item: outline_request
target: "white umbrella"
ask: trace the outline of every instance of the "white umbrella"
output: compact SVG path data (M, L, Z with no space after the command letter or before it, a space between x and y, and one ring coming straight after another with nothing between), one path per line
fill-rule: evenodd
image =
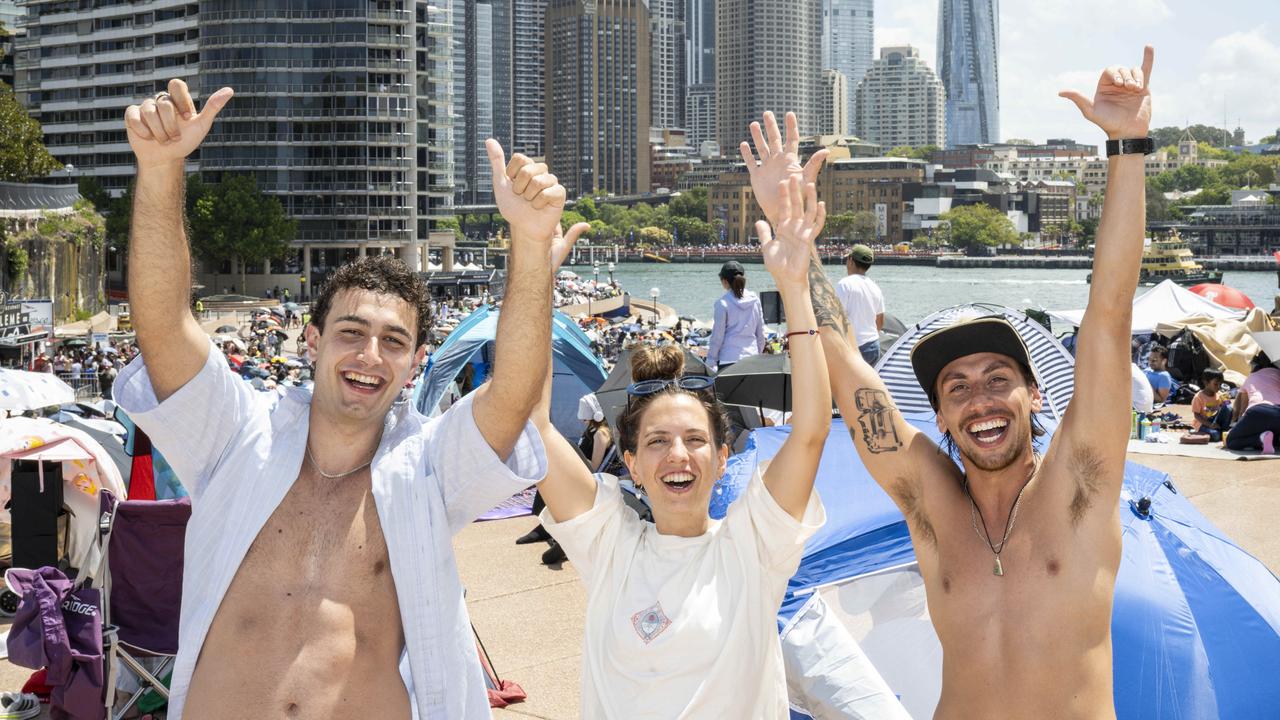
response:
M1257 343L1259 347L1276 366L1280 368L1280 331L1268 331L1264 332L1254 332L1250 334Z
M0 410L19 412L75 402L75 391L71 386L50 373L40 373L18 370L0 369Z

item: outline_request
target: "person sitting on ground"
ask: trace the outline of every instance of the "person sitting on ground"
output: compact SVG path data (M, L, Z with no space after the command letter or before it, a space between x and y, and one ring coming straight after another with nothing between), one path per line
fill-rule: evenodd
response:
M619 420L619 442L632 479L649 500L655 523L640 521L619 496L617 477L588 473L570 445L558 436L547 415L549 378L536 417L548 451L548 478L541 487L547 505L542 523L562 545L589 592L582 659L580 716L601 720L624 718L786 718L790 715L776 617L788 580L798 567L804 543L825 521L825 511L812 486L830 423L830 395L813 313L808 301L807 257L824 218L812 183L803 192L798 181L786 187L789 210L778 219L775 238L766 223L757 224L767 268L777 281L791 327L795 421L790 435L771 462L757 470L743 494L720 522L707 515L711 493L726 466L728 423L708 376L682 376L683 354L679 347L640 348L632 358L633 370L651 368L655 376L629 385L627 408Z
M1265 353L1259 352L1252 361L1252 372L1238 390L1235 405L1235 424L1226 436L1225 447L1232 450L1260 450L1267 455L1276 453L1276 438L1280 433L1280 369L1276 368Z
M1223 372L1213 368L1207 368L1201 374L1202 389L1193 397L1191 406L1195 422L1193 432L1208 435L1212 441L1218 441L1223 433L1230 428L1232 413L1230 396L1222 390Z
M855 342L861 355L868 364L875 365L881 355L880 332L883 328L885 307L883 294L880 288L867 274L874 262L874 252L865 244L855 244L845 256L847 275L836 284L835 290L851 327L856 328L857 336Z
M719 276L722 285L726 292L716 301L713 311L713 328L706 361L709 370L714 373L724 370L741 359L759 354L764 350L765 342L763 312L759 296L746 289L745 269L738 261L728 261L722 265Z
M1149 368L1145 372L1153 392L1154 402L1158 405L1166 402L1171 392L1173 381L1168 369L1168 353L1166 348L1157 345L1152 347L1149 352L1147 358Z

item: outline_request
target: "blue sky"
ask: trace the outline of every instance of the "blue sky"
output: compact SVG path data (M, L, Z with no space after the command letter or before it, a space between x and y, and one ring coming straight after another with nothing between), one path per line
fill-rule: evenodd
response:
M1098 142L1101 134L1067 101L1056 96L1060 89L1074 88L1091 95L1101 70L1110 64L1140 65L1143 43L1152 43L1157 50L1153 78L1153 123L1156 127L1202 123L1221 127L1225 111L1230 130L1241 124L1250 143L1280 127L1280 0L1001 0L1001 138L1020 137L1041 141L1049 137L1072 137L1080 141ZM932 67L936 62L937 0L876 0L876 55L882 46L905 44L916 45Z

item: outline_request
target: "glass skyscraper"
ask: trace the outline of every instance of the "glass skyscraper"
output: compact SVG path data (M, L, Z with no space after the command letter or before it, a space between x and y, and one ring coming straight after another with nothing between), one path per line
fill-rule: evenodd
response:
M823 0L822 69L835 69L844 75L848 89L845 114L851 119L854 115L854 92L873 62L874 30L874 0Z
M999 142L999 0L939 0L937 47L937 70L947 92L946 111L946 141L948 146Z

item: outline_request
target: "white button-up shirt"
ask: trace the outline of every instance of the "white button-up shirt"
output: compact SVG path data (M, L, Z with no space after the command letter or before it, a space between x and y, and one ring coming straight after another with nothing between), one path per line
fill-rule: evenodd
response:
M487 695L451 545L451 536L506 498L544 478L547 464L543 445L532 424L527 425L510 458L504 463L485 441L475 423L470 396L431 421L404 403L387 414L383 435L371 466L373 493L395 584L405 642L400 668L417 720L490 718ZM257 392L230 371L222 353L211 345L207 363L190 382L159 404L141 357L121 373L115 385L116 400L164 455L192 497L192 513L186 532L179 647L172 678L169 718L179 719L202 644L223 598L251 544L299 475L308 436L311 393L294 387L282 394ZM245 638L245 655L252 656L253 639Z

